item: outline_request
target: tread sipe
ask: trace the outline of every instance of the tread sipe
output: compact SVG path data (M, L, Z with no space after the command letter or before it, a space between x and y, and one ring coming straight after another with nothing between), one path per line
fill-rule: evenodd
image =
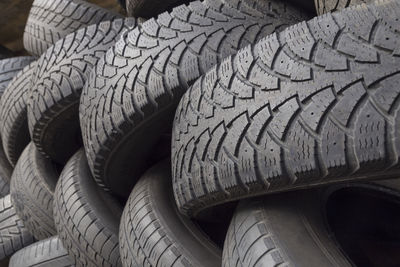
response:
M121 196L128 197L133 185L153 162L149 159L161 134L172 126L173 113L182 94L199 76L228 55L236 53L239 48L253 42L270 33L285 27L304 18L304 14L279 1L243 1L207 0L203 2L196 1L174 8L171 13L163 13L156 19L150 19L127 34L100 60L83 91L80 106L80 115L83 138L90 168L97 182Z
M79 29L87 26L116 18L122 17L121 15L82 0L34 0L25 28L23 39L25 49L35 56L39 56L45 52L47 48L54 44L57 40L64 38L68 34L76 31Z
M400 55L399 45L400 39L400 1L388 0L369 5L363 5L319 17L293 26L280 33L270 35L254 45L243 49L235 56L229 57L198 80L182 99L176 112L172 143L173 182L176 200L181 211L189 215L194 215L203 209L221 203L241 198L344 180L348 181L365 178L383 178L398 177L399 172L400 138Z
M1 96L13 78L27 65L35 59L32 57L26 56L22 56L24 57L17 57L5 59L1 59L0 62L0 96Z
M55 188L59 175L55 165L49 160L45 158L38 152L33 143L30 143L21 155L16 165L12 176L10 194L13 205L18 215L23 220L24 224L37 240L46 239L56 234L53 215L53 197Z
M221 266L221 252L219 248L209 240L209 239L193 222L179 214L173 197L172 188L170 182L170 160L164 160L145 173L134 188L126 205L121 221L119 238L120 240L120 248L123 266L127 267L146 266L183 266L204 267Z
M79 266L121 266L121 262L118 243L118 235L119 223L122 213L122 208L109 194L99 187L98 187L90 173L84 152L80 149L68 162L61 174L56 188L54 205L55 223L59 237L70 255L74 258Z
M36 74L33 79L33 84L28 103L28 120L29 130L33 141L40 152L45 156L59 163L63 164L82 146L79 122L79 100L82 89L92 69L97 62L116 41L120 34L136 26L136 18L126 18L103 22L83 28L58 41L43 54L38 61Z
M30 244L34 242L34 239L16 213L11 203L10 194L0 199L0 226L1 224L0 233L0 260L2 260L9 256L13 254L17 251Z
M36 68L36 60L27 66L14 77L5 90L0 100L0 125L2 142L5 155L12 166L14 166L25 147L29 144L30 140L27 117L27 102L29 97L29 93L32 87L32 77Z
M57 236L55 236L50 238L34 243L16 252L11 258L9 263L9 267L71 267L75 266L73 259L70 257Z

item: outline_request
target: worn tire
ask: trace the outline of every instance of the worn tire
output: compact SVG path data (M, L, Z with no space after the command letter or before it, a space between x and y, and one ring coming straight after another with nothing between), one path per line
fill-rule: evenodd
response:
M13 78L27 65L31 62L32 62L34 58L32 57L26 56L22 56L24 57L17 57L5 59L0 60L0 96L1 96Z
M75 266L74 261L68 254L68 253L63 246L60 239L56 236L34 243L16 252L11 258L9 263L9 267L71 267Z
M0 124L2 143L5 154L10 164L14 166L25 147L29 144L30 140L27 118L27 102L32 85L32 77L36 68L36 61L31 63L16 75L5 90L0 100Z
M116 41L120 34L136 26L136 20L131 18L107 21L81 29L67 36L46 51L38 61L38 65L28 103L28 122L31 138L40 152L45 156L63 165L82 145L79 121L79 100L82 89L92 69L97 62Z
M326 226L324 215L321 206L321 200L317 191L296 192L276 195L260 199L240 202L229 227L224 246L222 267L280 266L301 266L316 267L353 266L348 260Z
M45 158L38 152L33 143L30 143L21 155L14 170L11 181L10 193L12 202L16 212L32 235L38 240L46 239L56 234L53 215L53 197L55 188L59 175L56 165L49 160Z
M318 14L321 15L329 12L333 12L341 10L350 6L358 5L364 3L370 3L374 1L372 0L314 0L315 2L315 7L317 11Z
M201 210L211 206L241 198L346 180L347 181L365 178L389 178L399 175L400 135L400 87L396 86L400 79L400 56L396 43L400 42L399 23L394 21L400 16L400 3L396 1L382 1L377 4L359 6L336 13L326 15L292 26L281 33L271 35L254 45L246 47L198 80L183 98L176 112L172 143L173 182L175 195L180 210L188 215L195 215ZM372 31L371 43L362 38L367 38Z
M119 236L120 240L120 248L123 266L127 267L144 266L193 266L202 267L221 266L221 250L209 240L205 235L193 222L179 214L176 208L173 196L172 188L170 182L170 160L165 160L155 166L143 175L133 190L125 207L121 221L120 232Z
M30 244L34 242L34 238L30 233L16 213L14 208L12 205L11 200L9 195L8 195L0 199L0 226L1 224L0 233L0 260L4 259L9 256L13 254L17 251Z
M155 17L165 11L167 11L185 2L189 2L191 0L154 0L150 1L146 0L126 0L126 5L125 3L126 9L128 14L134 17L138 17L149 18Z
M385 244L385 240L379 240L379 235L386 235L391 240L398 240L398 230L396 226L400 217L392 212L379 208L378 201L382 200L399 206L400 192L399 182L392 180L388 186L377 183L364 184L352 183L318 189L301 191L279 194L251 200L245 200L240 202L229 227L224 246L223 257L223 267L256 266L307 266L311 267L328 266L374 266L368 262L367 256L363 253L356 259L352 245L343 241L343 234L353 242L360 237L368 239L368 235L365 229L372 228L372 234L378 239L370 242L375 242L378 247ZM339 205L336 209L332 209L332 198L343 193L348 196L352 196L352 202L341 201L341 205L346 205L347 209ZM374 221L369 221L363 214L363 210L367 210L368 216L374 217L381 216ZM342 222L338 229L332 221L332 216L337 221ZM374 255L368 258L378 258L379 252L375 251ZM388 261L394 263L398 264L398 259ZM349 211L354 216L345 216ZM388 263L381 263L382 266L388 266ZM347 236L346 231L350 231L350 236ZM343 230L341 235L337 230ZM388 219L386 222L380 218ZM353 226L348 228L345 224ZM342 209L338 213L337 209Z
M80 116L83 139L90 167L97 182L120 196L127 197L135 183L146 169L154 163L149 158L161 134L170 129L175 108L183 92L203 73L229 54L236 53L237 49L255 41L267 34L291 24L304 16L302 13L278 1L233 1L217 0L207 0L203 2L198 1L177 7L170 13L164 13L156 19L150 19L127 34L100 60L82 93L80 108Z
M28 19L25 28L23 39L25 49L33 55L38 56L42 55L46 50L58 40L63 38L70 33L77 31L79 29L87 26L116 18L122 17L121 15L84 1L78 0L35 0L30 11Z
M118 243L118 235L119 223L122 212L122 208L109 194L99 187L96 184L90 173L83 150L80 150L70 159L62 172L56 188L54 206L55 222L59 237L70 255L75 258L77 265L84 266L121 266L121 262Z

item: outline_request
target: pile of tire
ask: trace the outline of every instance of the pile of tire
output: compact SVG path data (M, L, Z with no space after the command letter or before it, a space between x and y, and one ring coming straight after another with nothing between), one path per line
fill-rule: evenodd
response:
M258 0L134 0L118 1L127 10L125 14L116 13L82 0L34 0L23 35L24 48L31 56L14 57L4 49L0 49L0 261L9 261L9 266L205 266L398 266L400 243L400 84L400 2L396 0L357 1L325 0L308 1Z

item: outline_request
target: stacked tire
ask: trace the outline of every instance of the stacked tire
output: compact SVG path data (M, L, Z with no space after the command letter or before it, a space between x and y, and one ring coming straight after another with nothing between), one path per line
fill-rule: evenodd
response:
M400 4L397 0L359 1L315 0L315 15L297 1L263 0L144 1L140 0L119 1L126 10L121 14L81 0L34 0L26 25L23 40L26 51L32 56L11 57L5 52L0 67L0 261L9 258L9 266L279 266L397 266L400 260L395 252L399 247L400 200L399 167L400 143Z

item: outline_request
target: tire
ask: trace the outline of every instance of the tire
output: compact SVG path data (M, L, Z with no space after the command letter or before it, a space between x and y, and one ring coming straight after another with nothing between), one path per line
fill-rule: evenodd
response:
M10 260L9 267L70 267L75 266L72 258L70 257L57 236L55 236L50 238L34 243L20 250L13 255Z
M171 10L172 8L177 6L186 2L190 2L190 0L164 0L166 1L159 0L155 0L150 1L146 0L126 0L126 9L128 14L134 17L138 17L149 18L155 17L165 11Z
M52 45L57 41L63 38L70 33L74 32L81 28L86 27L92 24L98 24L100 22L122 17L121 15L81 0L35 0L32 5L25 28L23 39L25 49L33 55L38 57L42 54Z
M0 123L1 135L4 152L10 164L14 166L25 147L29 144L30 140L27 118L27 103L32 85L32 77L36 68L36 61L31 63L16 75L5 90L0 100Z
M321 15L329 12L333 12L341 10L350 6L359 5L363 3L370 3L374 1L372 0L314 0L315 2L315 7L317 11L318 14Z
M249 46L226 60L197 81L183 98L176 112L172 142L173 183L175 196L179 209L188 216L195 216L198 212L211 206L238 199L275 192L336 182L363 179L393 178L399 175L400 135L400 92L396 84L400 81L400 57L395 56L397 48L394 44L400 40L396 18L400 16L400 3L395 1L382 1L377 4L360 6L320 17L292 26L281 33L271 35L253 46ZM375 38L369 43L362 38L372 26ZM360 19L365 20L364 27L359 26ZM330 41L335 42L334 49L329 45ZM380 60L372 63L374 55ZM274 61L273 68L267 66Z
M251 200L243 200L239 204L229 227L224 246L223 257L223 267L256 266L307 266L311 267L328 266L375 266L369 262L365 262L370 256L362 254L357 258L354 252L358 249L350 247L355 240L350 240L350 244L343 241L343 233L350 239L355 239L359 236L352 234L358 232L362 238L369 238L367 229L371 226L373 234L377 237L376 244L383 245L385 241L378 239L383 235L388 234L392 240L398 240L398 230L395 223L399 222L399 217L391 212L381 208L376 204L382 200L399 206L400 191L372 184L344 184L337 186L279 194ZM343 201L337 206L341 211L335 210L331 200L340 199L340 195L345 196L351 196L352 202ZM376 221L370 221L363 217L363 209L372 217L379 215ZM379 259L379 251L375 251L371 257ZM358 229L352 228L348 234L347 224ZM380 262L377 266L388 266L387 263ZM337 228L337 222L341 222L341 229ZM391 220L380 220L384 217ZM347 215L348 211L355 215Z
M40 152L45 156L61 164L65 163L82 145L79 121L79 103L80 95L88 76L100 57L114 44L120 34L136 26L136 20L131 18L102 22L97 25L92 25L69 35L47 50L38 61L38 66L28 104L28 122L31 138Z
M21 57L17 57L5 59L0 60L0 96L2 95L4 91L15 75L19 72L27 65L32 61L33 61L33 58L28 56L25 56Z
M123 266L127 267L140 266L193 266L202 267L221 266L221 250L209 240L194 223L180 215L176 208L170 183L170 164L169 160L164 160L145 173L139 181L132 192L127 203L122 216L119 236L120 240L120 248Z
M10 196L8 195L0 199L0 223L1 227L0 232L0 260L2 260L9 256L13 254L17 251L30 244L34 242L34 239L16 213L11 203Z
M10 181L12 174L13 169L5 155L2 146L1 141L0 144L0 198L4 197L9 194L10 190Z
M95 69L95 73L90 79L82 94L80 108L80 118L84 144L90 168L98 184L110 190L121 197L128 197L133 186L140 177L154 162L149 159L161 134L171 129L173 114L179 99L185 90L203 73L226 56L237 51L241 47L258 39L267 34L285 27L304 17L302 13L278 1L249 1L237 1L239 9L228 5L222 0L200 2L192 2L187 6L183 5L176 8L170 13L164 13L156 19L150 19L130 32L111 49L107 53L105 57L99 61Z
M84 153L81 149L70 159L62 172L56 188L54 205L55 223L59 237L70 255L74 258L79 266L121 266L121 262L118 243L118 235L119 223L122 212L122 207L106 192L97 186L90 173Z
M16 212L32 235L38 240L46 239L56 234L53 215L53 197L55 188L59 175L55 165L49 160L45 158L38 152L33 143L30 143L26 148L19 159L12 176L10 193L12 202Z

